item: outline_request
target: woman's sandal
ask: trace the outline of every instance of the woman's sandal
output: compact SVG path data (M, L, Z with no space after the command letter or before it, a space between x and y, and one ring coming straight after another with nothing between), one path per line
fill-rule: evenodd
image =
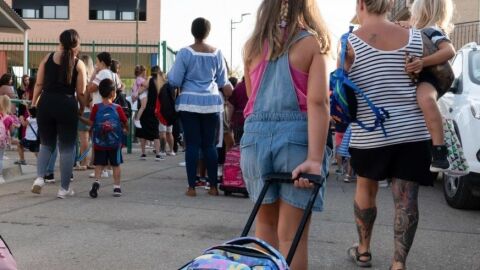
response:
M361 254L358 251L358 246L356 245L351 247L350 247L347 252L349 257L354 261L356 265L362 267L366 268L368 267L372 267L372 262L371 264L372 257L371 253L368 251ZM367 257L366 261L365 259L362 260L361 258L363 257Z

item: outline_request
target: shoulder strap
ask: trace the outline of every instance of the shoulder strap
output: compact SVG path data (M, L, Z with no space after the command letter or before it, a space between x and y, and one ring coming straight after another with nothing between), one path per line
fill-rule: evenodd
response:
M38 141L38 137L39 138L37 133L33 128L30 122L28 122L28 125L29 127L32 131L36 137Z
M298 32L289 44L287 49L289 50L293 45L302 39L309 36L310 36L314 35L306 30L302 30Z
M344 67L346 58L348 47L348 39L350 35L353 31L354 27L352 26L349 27L349 32L342 35L341 40L341 56L340 54L341 59L340 63L340 67L343 71Z

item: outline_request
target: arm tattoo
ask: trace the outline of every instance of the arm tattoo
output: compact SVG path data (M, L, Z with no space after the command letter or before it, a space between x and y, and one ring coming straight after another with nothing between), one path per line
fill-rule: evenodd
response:
M392 192L394 196L395 212L394 234L395 244L394 260L405 265L406 259L413 243L419 220L418 201L418 193L419 187L417 183L395 179L392 188Z
M360 244L369 244L373 228L377 213L377 208L375 207L364 209L360 209L359 205L354 201L354 211L356 222L359 238Z

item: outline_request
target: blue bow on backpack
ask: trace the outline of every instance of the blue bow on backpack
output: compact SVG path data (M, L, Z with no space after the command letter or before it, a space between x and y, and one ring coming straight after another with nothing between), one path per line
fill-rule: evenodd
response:
M384 123L390 116L387 110L382 107L375 106L365 93L348 78L348 72L344 69L346 55L348 47L347 45L349 36L353 30L353 26L350 26L350 31L342 36L341 41L341 51L340 66L335 71L330 74L330 87L332 91L331 96L331 115L335 122L347 125L351 123L357 123L362 128L370 132L374 131L379 127L381 128L385 137L388 136L384 126ZM368 126L357 118L357 98L363 98L375 116L375 120L372 126Z

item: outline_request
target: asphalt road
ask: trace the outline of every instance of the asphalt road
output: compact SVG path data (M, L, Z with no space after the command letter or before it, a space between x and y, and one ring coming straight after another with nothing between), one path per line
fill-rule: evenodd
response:
M89 172L77 173L73 186L77 193L75 197L64 200L55 199L59 184L46 186L41 197L29 192L32 180L12 182L0 186L0 232L12 248L20 269L26 270L169 269L177 269L190 259L201 254L204 249L239 235L253 205L249 199L219 196L211 198L201 189L196 198L188 198L183 195L186 186L185 169L177 165L183 156L172 158L156 163L151 155L149 161L140 161L134 156L126 156L127 162L123 168L123 197L112 198L112 179L103 180L98 199L90 199L88 193L91 183L87 176ZM456 210L446 206L439 183L435 188L423 188L420 193L420 222L415 242L408 259L408 269L451 269L480 270L480 212ZM310 243L310 269L358 269L346 258L346 249L356 241L356 230L353 220L352 200L355 183L346 184L331 175L328 184L325 212L313 215ZM374 231L372 248L374 269L388 269L393 251L393 203L389 188L379 191L378 202L379 213Z

